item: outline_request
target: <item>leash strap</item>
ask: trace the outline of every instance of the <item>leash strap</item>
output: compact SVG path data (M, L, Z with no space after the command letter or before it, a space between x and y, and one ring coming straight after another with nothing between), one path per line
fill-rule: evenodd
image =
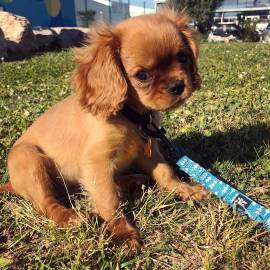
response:
M270 210L269 210L249 197L230 185L216 177L191 159L185 155L178 159L176 163L180 170L184 171L186 173L195 180L201 184L207 189L223 200L231 206L236 208L240 212L246 214L250 218L257 221L262 224L270 233Z
M226 182L218 178L188 157L183 149L175 147L165 135L166 131L162 128L157 127L152 120L153 118L150 112L141 115L136 112L126 105L125 106L122 111L123 115L133 123L140 125L145 134L151 137L158 138L166 145L170 160L177 165L180 170L183 171L218 197L240 212L245 214L250 218L261 223L270 233L270 210L249 197Z

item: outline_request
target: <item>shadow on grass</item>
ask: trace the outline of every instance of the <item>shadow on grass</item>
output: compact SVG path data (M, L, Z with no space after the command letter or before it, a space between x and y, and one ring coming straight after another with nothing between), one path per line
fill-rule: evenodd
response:
M266 145L270 143L270 127L265 124L257 124L259 125L245 126L239 129L232 129L228 132L220 132L214 133L209 136L205 136L198 132L193 133L176 138L173 142L176 146L180 146L185 149L186 153L192 158L197 161L208 166L216 161L230 161L234 163L244 163L256 161L264 151Z

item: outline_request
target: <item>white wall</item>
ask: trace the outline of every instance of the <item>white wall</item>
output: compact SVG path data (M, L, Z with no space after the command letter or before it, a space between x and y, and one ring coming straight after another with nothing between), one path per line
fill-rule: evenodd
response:
M145 14L154 13L156 8L153 8L144 7L144 0L142 0L136 5L134 5L131 0L131 5L128 6L130 0L114 0L114 3L109 2L109 0L87 0L87 10L92 10L96 11L95 19L97 20L101 19L109 22L110 18L109 10L109 6L111 3L111 22L116 23L129 17L131 17ZM85 11L85 0L75 0L75 10L76 16L77 26L82 26L83 23L81 19L78 15L78 11Z
M129 11L128 4L127 0L123 1L124 2L118 1L114 1L113 3L108 0L87 0L86 2L87 4L85 8L85 0L76 0L75 3L77 26L81 26L83 23L81 19L76 12L81 11L85 11L85 10L87 6L87 10L92 10L96 11L95 19L98 20L100 19L108 22L111 21L112 23L116 23L129 17ZM110 4L111 6L111 11L110 8Z
M130 5L130 16L132 17L141 15L146 14L148 14L155 13L155 9L146 8L138 6Z

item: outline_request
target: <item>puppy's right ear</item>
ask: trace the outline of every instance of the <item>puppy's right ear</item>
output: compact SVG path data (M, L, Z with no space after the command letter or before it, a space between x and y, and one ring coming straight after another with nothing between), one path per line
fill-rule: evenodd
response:
M72 82L77 94L81 105L94 115L104 118L109 118L117 113L122 107L127 95L127 84L123 73L121 69L121 62L119 54L120 41L110 26L103 24L92 29L89 36L88 45L81 48L75 49L75 57L76 67L72 76Z
M166 6L162 8L161 8L158 13L164 15L176 25L178 29L185 38L190 48L195 59L197 59L199 54L199 51L197 39L197 31L188 26L188 24L191 20L191 19L185 10L181 11L177 11L173 8L168 8L170 7Z

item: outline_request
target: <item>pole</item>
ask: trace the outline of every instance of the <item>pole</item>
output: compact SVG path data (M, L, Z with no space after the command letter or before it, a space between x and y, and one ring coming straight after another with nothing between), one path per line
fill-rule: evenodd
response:
M127 18L131 17L130 16L130 0L128 0L128 11Z
M109 23L113 22L112 21L112 19L111 6L112 2L113 1L109 0Z
M145 15L146 3L145 1L143 2L144 6L143 4L144 8L144 13Z

